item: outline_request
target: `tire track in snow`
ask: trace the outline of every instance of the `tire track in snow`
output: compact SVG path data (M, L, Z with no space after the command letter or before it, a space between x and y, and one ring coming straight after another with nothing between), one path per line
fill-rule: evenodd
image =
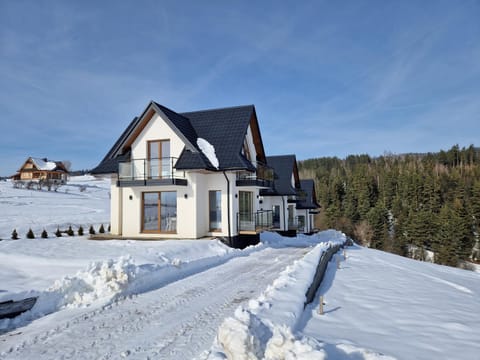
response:
M244 257L234 258L223 264L175 282L157 290L135 296L83 315L59 325L52 324L52 329L32 339L18 334L17 345L11 347L9 352L5 354L5 359L21 359L33 357L37 358L114 359L125 357L132 359L191 359L210 347L221 321L227 316L231 315L237 306L251 298L259 295L278 275L285 267L304 255L309 249L295 248L285 248L279 249L267 248Z

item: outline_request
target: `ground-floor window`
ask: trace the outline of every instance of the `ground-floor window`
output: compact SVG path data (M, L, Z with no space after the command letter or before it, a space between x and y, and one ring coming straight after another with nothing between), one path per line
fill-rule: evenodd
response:
M221 231L221 191L209 191L209 225L210 231L214 231L217 232Z
M177 197L175 191L165 191L163 192L153 192L143 193L143 202L142 225L142 232L163 233L176 233L177 229Z

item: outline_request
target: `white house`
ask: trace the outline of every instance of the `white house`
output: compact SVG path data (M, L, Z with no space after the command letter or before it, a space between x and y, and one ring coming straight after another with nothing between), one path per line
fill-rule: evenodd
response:
M258 242L258 234L265 229L271 229L278 210L274 197L264 191L274 189L274 171L268 164L263 145L256 113L253 105L181 113L177 113L157 103L151 101L141 115L133 120L92 174L111 174L111 235L124 238L156 239L167 238L192 239L210 236L223 238L230 246L241 247ZM288 228L288 217L279 229ZM288 195L285 199L288 210L293 205L288 202ZM294 184L299 185L297 171Z
M266 166L266 160L255 109L253 105L193 112L179 114L152 101L140 116L134 119L98 166L93 170L92 174L111 174L111 235L138 238L200 238L206 236L217 236L227 239L231 245L258 241L258 232L271 225L272 211L260 211L259 196L260 190L271 186L274 172Z

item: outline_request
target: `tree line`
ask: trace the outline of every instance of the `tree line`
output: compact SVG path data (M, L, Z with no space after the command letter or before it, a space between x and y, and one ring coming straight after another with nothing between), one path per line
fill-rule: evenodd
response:
M478 242L480 222L480 150L472 145L467 148L456 145L448 150L435 153L397 155L388 153L378 157L371 157L367 155L351 155L342 160L336 157L326 157L300 161L298 165L301 177L315 179L317 195L323 210L317 219L317 224L321 229L330 228L338 229L367 246L423 260L433 252L435 263L456 266L460 260L469 260L476 241Z

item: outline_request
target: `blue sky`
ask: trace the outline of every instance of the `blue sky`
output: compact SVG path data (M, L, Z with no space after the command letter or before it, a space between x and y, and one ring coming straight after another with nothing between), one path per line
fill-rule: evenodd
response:
M256 106L266 152L270 155L295 153L298 159L366 153L371 154L438 151L457 144L461 146L480 145L480 1L456 1L284 1L44 1L0 0L0 175L12 175L29 155L71 161L73 169L92 168L99 162L133 117L141 113L151 99L179 112L247 104Z

